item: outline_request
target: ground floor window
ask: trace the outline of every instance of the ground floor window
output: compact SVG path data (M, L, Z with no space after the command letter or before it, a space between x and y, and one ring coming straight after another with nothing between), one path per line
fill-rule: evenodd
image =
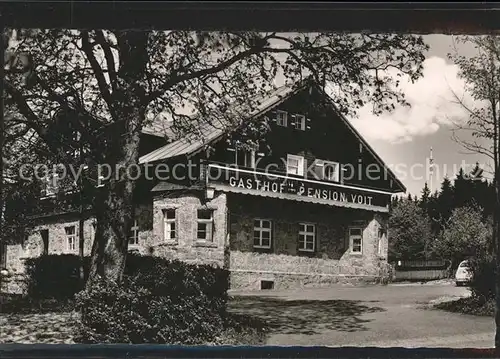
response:
M49 231L48 229L44 229L40 231L40 234L42 238L42 243L43 247L42 252L43 255L47 255L49 251Z
M69 226L65 228L67 243L68 252L69 251L75 251L77 248L77 244L76 227L74 226Z
M129 245L133 245L132 246L140 244L139 243L139 228L137 220L135 219L129 235Z
M175 240L176 238L176 214L175 209L168 209L163 211L164 217L164 239L167 240Z
M314 224L304 223L299 223L299 245L298 247L299 251L314 252L315 250L315 246L316 230Z
M5 269L7 264L7 246L6 244L0 243L0 269Z
M379 256L383 256L384 244L384 239L386 236L386 232L384 228L380 228L379 230L378 237L378 254Z
M200 241L204 241L211 242L213 238L213 210L199 209L197 215L197 239Z
M271 248L272 232L272 221L264 219L254 219L254 248L263 248L267 249Z
M349 229L349 238L350 248L352 253L362 253L362 228L352 227L350 228Z

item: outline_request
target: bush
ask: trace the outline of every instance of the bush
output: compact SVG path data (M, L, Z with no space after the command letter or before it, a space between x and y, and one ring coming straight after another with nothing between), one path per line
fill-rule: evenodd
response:
M477 297L483 298L486 300L494 298L496 290L495 288L496 268L496 261L494 256L490 255L483 255L469 261L470 269L472 273L472 279L470 285L473 295Z
M225 313L229 280L227 271L205 265L191 265L178 261L170 261L157 257L128 255L123 281L118 285L101 279L87 291L79 293L77 297L77 308L82 310L82 321L79 332L75 340L82 343L134 343L200 344L212 341L223 332L225 324Z
M27 294L31 300L49 299L66 300L73 299L75 294L82 290L82 282L79 276L79 270L81 261L79 257L75 255L65 254L59 255L46 255L34 258L30 258L26 260L26 268ZM84 265L86 268L88 264L88 258L85 258Z

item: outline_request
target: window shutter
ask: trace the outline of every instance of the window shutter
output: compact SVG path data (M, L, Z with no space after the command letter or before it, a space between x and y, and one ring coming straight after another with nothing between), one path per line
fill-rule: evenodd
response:
M271 121L276 123L277 121L277 111L275 110L273 110L269 112L270 118Z
M295 127L296 125L297 118L295 114L290 114L289 119L290 117L290 126Z
M306 117L305 125L305 129L311 129L310 125L311 123L311 119L310 119Z

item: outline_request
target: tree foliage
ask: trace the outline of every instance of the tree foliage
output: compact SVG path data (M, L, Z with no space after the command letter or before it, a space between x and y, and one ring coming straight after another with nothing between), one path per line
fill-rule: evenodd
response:
M426 257L427 246L431 238L431 228L429 219L426 214L419 205L409 198L398 201L397 205L391 212L389 220L390 235L389 242L389 256L390 260L408 259L407 260L421 259Z
M203 121L215 122L211 116L215 113L223 117L225 123L234 124L258 104L258 97L274 87L274 80L280 76L290 83L295 83L304 76L310 76L319 82L328 80L335 88L334 99L342 113L353 114L366 103L371 103L375 113L393 110L397 104L407 105L398 82L408 79L414 81L422 75L423 52L428 48L420 36L397 34L300 33L293 34L242 32L99 30L42 29L25 33L12 43L9 51L26 56L27 61L10 62L5 80L6 104L19 114L17 121L21 129L30 133L55 163L73 163L72 153L79 148L83 154L83 161L90 169L104 162L112 168L111 178L103 188L95 189L95 179L88 173L84 179L85 196L93 206L97 219L96 239L92 251L91 279L98 275L120 280L127 251L127 238L134 210L133 195L137 182L124 175L123 169L137 164L141 129L154 122L162 124L167 120L173 121L172 129L176 136L196 135ZM26 76L26 63L30 70Z
M488 249L491 238L491 229L483 222L482 209L475 206L467 206L454 209L451 215L447 226L437 238L433 245L433 249L436 253L440 253L442 257L452 260L452 264L456 267L461 260L474 257L483 256Z

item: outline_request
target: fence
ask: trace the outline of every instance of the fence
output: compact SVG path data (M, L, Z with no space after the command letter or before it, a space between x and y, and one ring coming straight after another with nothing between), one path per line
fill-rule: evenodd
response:
M412 281L422 281L442 279L449 277L449 262L442 260L417 260L415 261L399 261L394 264L395 271L393 281L400 281L407 280Z

